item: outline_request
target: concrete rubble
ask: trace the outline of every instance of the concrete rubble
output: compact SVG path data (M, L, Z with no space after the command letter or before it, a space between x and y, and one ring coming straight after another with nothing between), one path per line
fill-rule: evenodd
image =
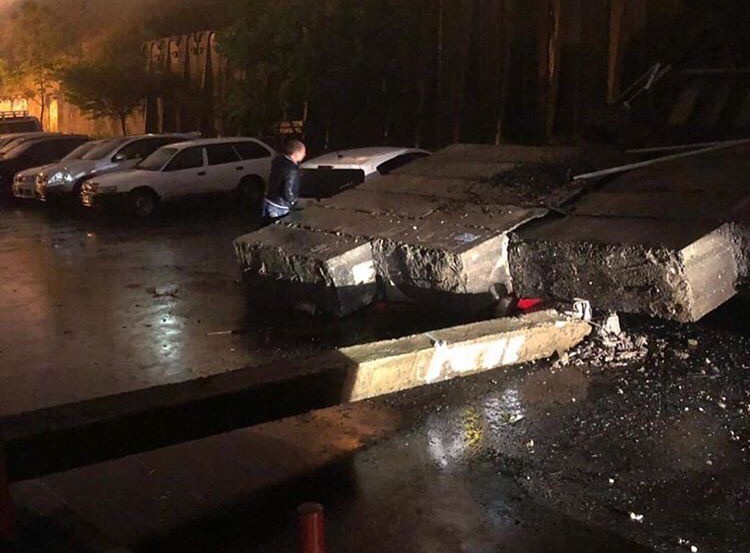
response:
M316 204L269 227L236 239L235 246L246 283L263 289L267 283L282 284L290 289L280 295L291 305L311 307L317 312L343 316L368 306L376 297L373 282L382 297L394 297L472 312L491 306L495 300L494 287L511 292L512 286L507 259L508 234L527 222L544 216L548 210L580 192L580 187L570 183L569 174L576 168L590 167L593 159L600 164L612 159L613 152L604 150L595 154L584 148L543 148L504 146L454 145L427 159L417 161L389 175L373 178L356 189ZM368 243L377 278L363 286L353 285L353 268L370 261L363 245ZM341 278L331 278L333 264ZM293 236L302 237L299 244L291 244Z
M577 201L568 216L528 226L514 235L510 249L510 264L515 290L522 295L543 295L560 299L586 297L596 308L643 314L684 322L696 321L734 296L748 273L748 230L745 213L750 202L750 191L738 185L747 166L741 154L747 147L724 151L721 158L716 154L675 161L626 174L611 181Z
M587 299L597 309L646 314L683 322L696 321L732 297L748 275L750 188L740 184L747 168L745 145L652 166L621 175L608 182L585 185L571 177L578 172L617 163L618 153L604 149L471 145L457 144L387 175L375 177L355 189L319 203L260 232L238 238L236 244L245 277L250 282L269 280L293 283L295 302L314 305L316 311L342 316L367 306L379 297L406 299L473 313L489 306L498 298L497 290L523 297L547 297L558 300ZM340 274L350 275L354 266L372 260L374 275L363 287L351 290L352 278L323 278L327 271L312 271L284 259L305 254L312 265L328 263L326 243L333 243ZM321 252L286 242L292 228L304 237L315 235ZM249 262L250 258L267 260L259 265Z
M331 241L327 235L299 228L291 228L278 225L262 229L236 242L236 253L245 270L254 274L252 285L272 290L275 295L292 305L300 305L312 301L318 310L340 316L351 313L351 306L359 302L370 303L376 296L376 273L371 246L365 241L350 237L340 236Z
M645 314L685 322L696 321L733 296L740 273L740 235L733 224L718 225L696 223L688 226L680 222L644 220L620 218L569 217L520 231L511 245L510 261L515 289L520 295L536 295L541 293L558 299L584 297L598 308Z

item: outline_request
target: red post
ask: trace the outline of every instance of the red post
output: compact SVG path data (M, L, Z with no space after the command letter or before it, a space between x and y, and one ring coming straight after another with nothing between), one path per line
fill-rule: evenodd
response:
M0 443L0 543L14 541L16 536L16 513L15 506L11 497L10 493L6 459L2 443Z
M324 507L317 503L305 503L297 508L299 529L300 547L300 553L325 553Z

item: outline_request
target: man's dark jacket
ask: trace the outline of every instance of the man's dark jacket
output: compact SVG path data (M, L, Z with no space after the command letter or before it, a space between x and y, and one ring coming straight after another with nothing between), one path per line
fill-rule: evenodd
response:
M280 155L273 160L269 179L267 196L268 200L275 204L291 208L296 204L299 196L300 176L299 166L286 156Z

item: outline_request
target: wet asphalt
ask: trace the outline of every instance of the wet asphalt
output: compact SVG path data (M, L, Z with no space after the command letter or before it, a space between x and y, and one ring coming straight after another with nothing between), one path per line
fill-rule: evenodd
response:
M739 298L697 325L680 325L631 317L621 320L630 345L640 336L638 352L589 340L564 358L493 372L369 402L398 416L400 424L334 465L262 492L262 499L137 547L137 551L292 551L295 543L292 510L301 501L316 500L325 504L330 551L486 552L685 552L742 553L750 552L750 303ZM194 219L178 211L147 227L136 227L126 221L54 215L45 211L14 208L0 212L0 326L0 388L4 407L22 408L30 402L44 404L87 394L196 374L202 366L224 367L268 357L405 332L438 321L388 310L374 311L342 323L310 324L309 318L257 312L243 301L228 241L255 224L243 214L212 213ZM231 336L206 336L209 331L241 329ZM79 362L82 347L93 365Z
M316 319L272 305L256 305L247 301L234 255L232 240L259 227L258 217L219 200L208 204L182 204L166 210L158 219L145 223L135 222L121 213L94 213L32 205L0 206L0 353L0 416L183 381L316 351L330 346L345 345L416 332L454 323L455 318L436 318L433 314L374 309L343 321Z
M480 375L369 402L399 414L401 426L333 466L263 493L263 498L216 519L193 525L138 549L143 552L170 551L292 551L295 543L293 507L311 499L326 504L330 551L489 552L683 552L740 553L750 551L750 379L747 335L725 329L748 305L739 300L702 324L683 326L633 318L622 320L627 332L648 342L639 360L591 339L572 351L566 360L548 361Z

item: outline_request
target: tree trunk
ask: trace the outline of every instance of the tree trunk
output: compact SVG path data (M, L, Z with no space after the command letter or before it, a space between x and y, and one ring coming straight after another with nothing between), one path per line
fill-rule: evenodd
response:
M620 91L621 85L623 21L626 7L625 0L612 0L610 7L609 36L608 75L607 92L607 99L608 103L614 103Z
M127 123L127 114L120 114L119 117L123 137L124 136L128 136Z
M43 131L45 127L44 120L46 108L46 102L45 93L46 89L44 77L42 76L40 80L40 122Z
M559 91L561 48L561 22L563 6L561 0L551 0L549 8L549 25L547 63L546 102L546 112L544 115L544 139L546 143L551 139L554 129L557 112L557 108Z
M502 62L500 91L497 114L495 133L495 144L499 144L503 141L506 105L509 95L511 73L511 50L513 42L514 24L514 4L515 0L504 0L502 8L503 10L502 17L501 38L503 42L502 51Z

